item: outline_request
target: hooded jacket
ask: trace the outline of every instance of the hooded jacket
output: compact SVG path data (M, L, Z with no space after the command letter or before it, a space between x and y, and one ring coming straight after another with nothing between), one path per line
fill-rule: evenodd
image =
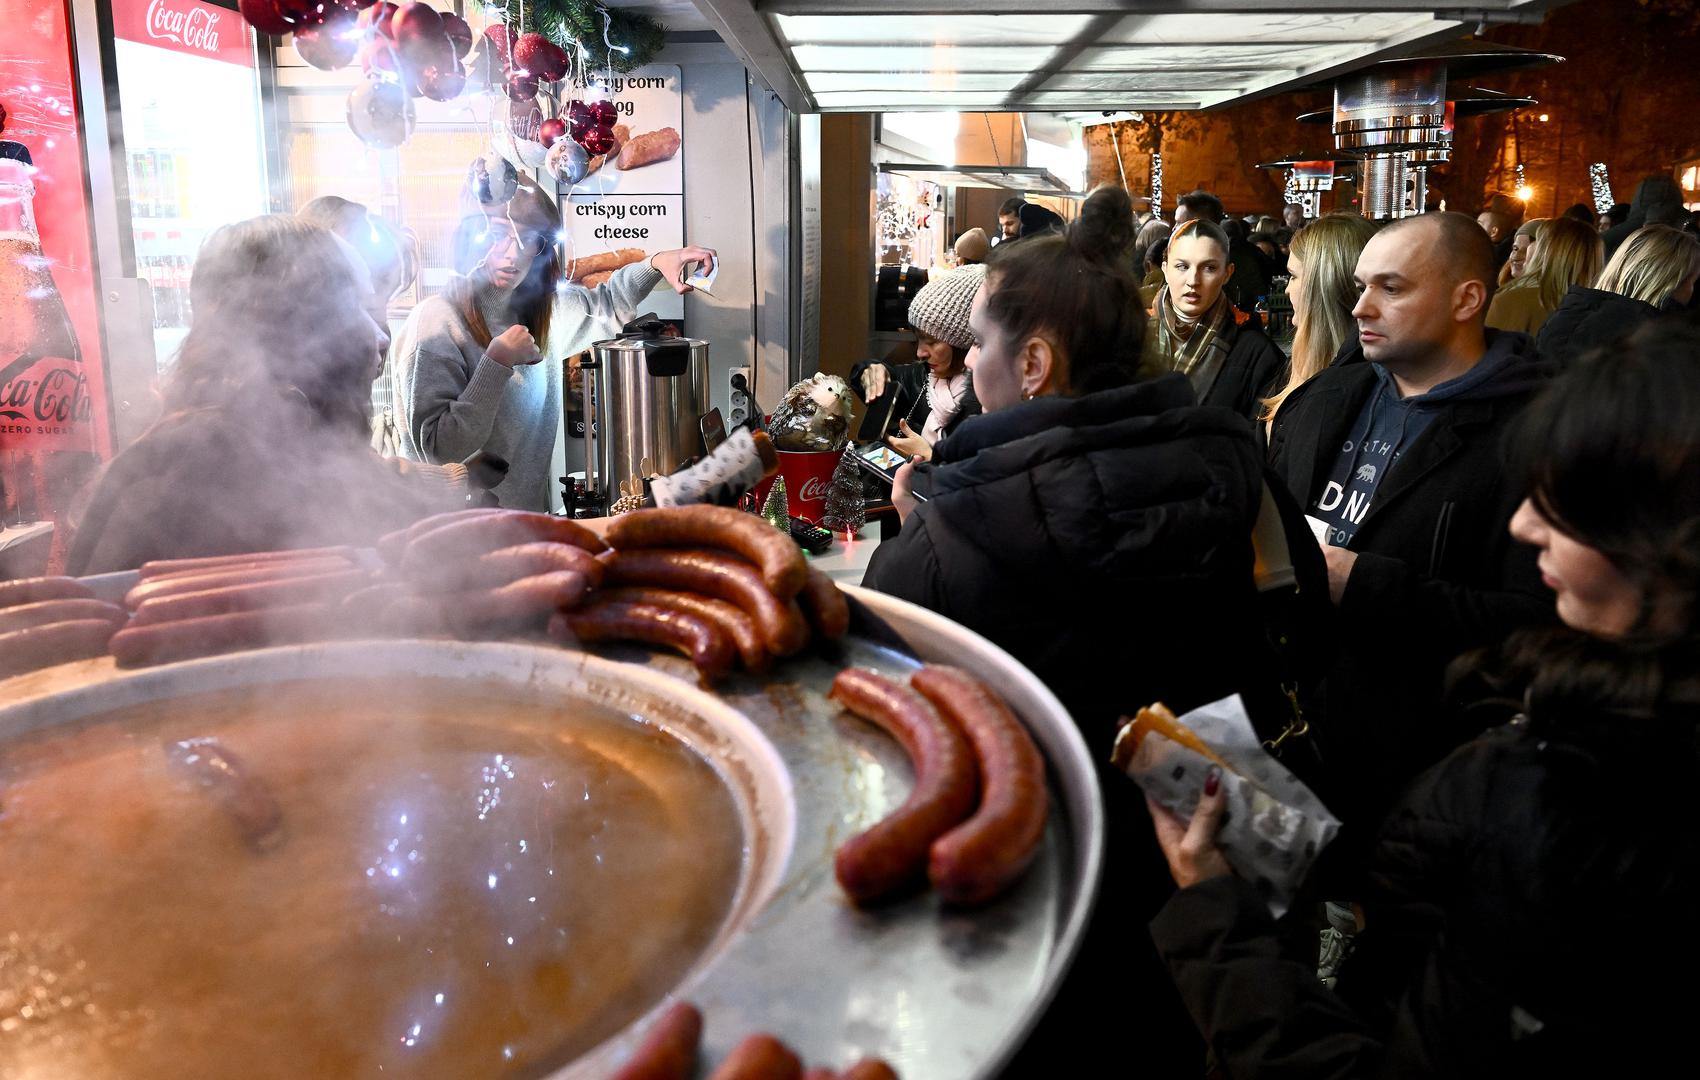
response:
M1470 372L1417 397L1400 400L1389 375L1354 347L1293 395L1279 413L1271 437L1271 465L1306 512L1339 529L1347 512L1348 545L1358 555L1340 602L1340 645L1328 674L1302 694L1321 768L1304 777L1363 842L1404 784L1478 731L1466 721L1448 721L1441 708L1445 667L1464 651L1497 641L1513 629L1553 619L1553 597L1540 583L1534 550L1511 540L1508 523L1525 494L1523 482L1504 467L1502 441L1513 420L1550 373L1525 335L1489 330L1486 355ZM1375 444L1367 456L1356 445L1365 436Z
M1614 343L1632 333L1640 324L1658 316L1660 310L1646 302L1612 292L1573 285L1541 329L1537 340L1540 355L1563 368L1594 349Z

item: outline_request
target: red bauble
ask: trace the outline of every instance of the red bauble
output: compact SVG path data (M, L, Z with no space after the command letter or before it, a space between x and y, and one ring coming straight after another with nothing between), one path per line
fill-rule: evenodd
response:
M466 86L467 78L457 59L452 68L442 69L434 66L428 67L421 72L416 81L416 85L422 95L432 100L442 102L450 101L459 96Z
M488 26L484 32L484 38L490 43L494 50L494 55L506 69L512 67L510 34L507 27L502 24Z
M439 15L441 23L454 48L457 57L463 59L470 53L474 40L471 28L462 17L451 12L444 12Z
M363 25L367 27L375 27L379 34L393 39L393 19L398 10L398 5L385 1L369 9L363 17L365 21Z
M521 34L513 44L512 53L512 66L542 81L556 81L565 75L567 68L567 58L565 52L546 39L543 35L535 33Z
M273 36L279 36L293 32L295 26L283 17L274 0L239 0L238 9L243 18L258 31Z
M327 71L339 70L351 62L359 50L359 30L356 16L346 8L334 7L329 10L323 23L316 27L306 27L295 30L293 44L302 59L315 68Z
M329 0L273 0L277 10L294 28L316 27L325 21Z
M538 91L538 83L536 79L529 76L520 76L516 75L509 78L505 84L508 97L513 101L518 102L532 101L536 98Z
M588 108L582 100L572 99L567 104L567 111L566 115L570 130L576 140L581 133L594 126Z
M393 79L399 78L401 70L400 59L393 42L382 36L376 36L361 47L358 54L361 65L367 75Z
M568 129L565 121L556 117L544 120L539 126L537 134L537 141L541 142L545 147L552 147L555 142L566 135Z
M613 102L605 100L593 101L587 105L591 126L608 129L611 134L613 126L619 121L618 112Z
M575 141L593 156L606 155L613 147L615 143L615 138L610 128L592 127L573 137Z

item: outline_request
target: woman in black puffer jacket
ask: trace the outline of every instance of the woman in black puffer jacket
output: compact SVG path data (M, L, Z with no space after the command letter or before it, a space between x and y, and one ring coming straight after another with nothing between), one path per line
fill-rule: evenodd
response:
M1130 200L1119 188L1093 193L1068 233L1031 237L997 248L969 316L975 344L967 360L985 414L969 419L937 447L931 465L904 466L893 487L903 531L875 552L865 583L943 614L992 639L1033 670L1066 704L1104 768L1107 834L1104 881L1080 957L1039 1029L1005 1075L1047 1076L1066 1055L1081 1076L1135 1061L1146 1076L1181 1077L1202 1072L1203 1049L1141 925L1172 892L1136 787L1107 765L1117 717L1160 699L1182 710L1235 693L1283 706L1259 614L1251 539L1265 487L1261 455L1249 422L1225 409L1199 406L1186 377L1175 373L1140 382L1145 316L1125 253L1133 235ZM1293 555L1305 563L1306 596L1327 597L1320 552L1295 512ZM1132 1010L1141 1018L1137 1051L1114 1038Z
M1191 1010L1231 1077L1360 1077L1659 1076L1691 1073L1692 1051L1681 1035L1698 1002L1691 975L1700 956L1700 831L1693 828L1693 786L1700 767L1700 434L1700 334L1679 325L1646 328L1614 352L1586 360L1529 408L1520 445L1533 493L1512 522L1513 535L1535 547L1565 627L1525 632L1495 655L1474 660L1470 684L1489 703L1517 712L1515 719L1460 749L1417 782L1385 827L1362 894L1364 929L1332 992L1316 981L1316 955L1285 951L1257 893L1230 872L1213 842L1222 797L1206 798L1190 824L1158 812L1158 835L1181 889L1153 924L1154 936Z

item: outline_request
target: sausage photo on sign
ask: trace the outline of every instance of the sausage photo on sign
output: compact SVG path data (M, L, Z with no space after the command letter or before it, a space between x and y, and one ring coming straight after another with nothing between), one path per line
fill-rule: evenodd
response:
M679 151L682 144L681 136L677 130L670 127L632 137L620 150L617 163L621 171L629 171L643 166L671 160Z
M584 284L588 287L594 287L594 283L587 283L587 279L597 274L611 274L622 267L645 260L649 253L639 248L623 248L616 250L589 255L573 260L569 274L569 280L576 284Z

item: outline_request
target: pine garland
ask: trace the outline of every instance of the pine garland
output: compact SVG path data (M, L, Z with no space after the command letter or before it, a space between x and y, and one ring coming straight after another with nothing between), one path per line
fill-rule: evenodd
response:
M587 65L591 71L609 68L624 73L650 63L664 45L666 27L645 16L607 8L592 0L488 0L485 5L517 33L538 32L574 56L580 47L584 50ZM606 40L626 48L628 52L610 51L605 41L605 13L608 17Z

